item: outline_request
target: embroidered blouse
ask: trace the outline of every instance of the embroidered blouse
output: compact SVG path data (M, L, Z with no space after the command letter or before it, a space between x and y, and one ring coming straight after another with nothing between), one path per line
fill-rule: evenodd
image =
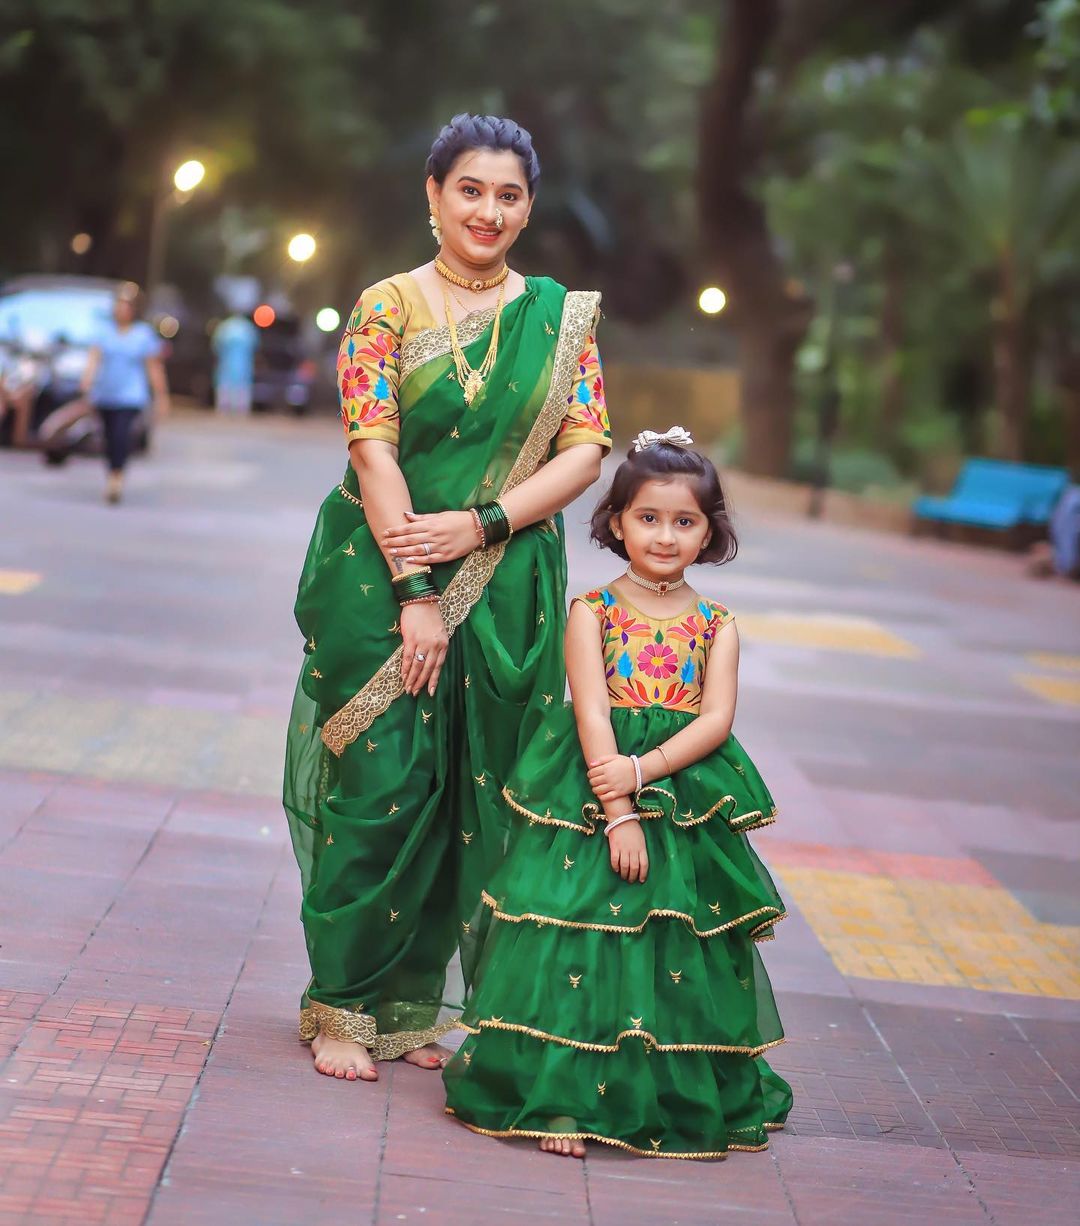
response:
M337 375L341 412L347 443L357 439L379 439L396 445L399 439L400 417L398 394L402 348L421 331L438 327L418 285L407 273L378 283L363 292L351 315L338 352ZM609 450L611 441L601 362L594 335L589 336L579 360L577 376L567 402L567 409L555 441L556 452L581 443L598 443Z
M734 614L719 603L704 598L669 620L652 618L634 607L622 596L605 587L574 598L590 609L600 623L609 698L612 707L657 707L696 714L700 710L701 696L709 650L718 630L734 618Z

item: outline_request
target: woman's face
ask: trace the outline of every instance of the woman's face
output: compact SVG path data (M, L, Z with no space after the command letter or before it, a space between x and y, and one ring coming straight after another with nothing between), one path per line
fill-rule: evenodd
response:
M123 326L129 324L134 320L135 314L134 304L130 299L123 297L116 297L114 304L114 319L118 325Z
M521 161L514 152L479 149L463 153L452 165L441 185L429 177L427 184L429 203L441 226L442 247L470 266L500 266L526 222L532 206ZM501 230L497 224L497 211L501 212L503 224Z

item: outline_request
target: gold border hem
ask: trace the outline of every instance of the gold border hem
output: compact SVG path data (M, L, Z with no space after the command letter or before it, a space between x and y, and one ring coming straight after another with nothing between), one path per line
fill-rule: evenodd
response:
M389 1061L434 1042L455 1029L464 1029L459 1016L420 1030L378 1033L374 1016L359 1011L332 1007L313 1000L310 1005L301 1009L299 1023L299 1040L309 1044L320 1032L340 1041L353 1042L366 1048L376 1061Z
M469 1123L458 1116L452 1108L447 1107L444 1111L464 1127L477 1134L499 1139L511 1138L560 1139L594 1141L609 1145L641 1157L666 1159L711 1160L724 1159L729 1152L761 1152L769 1148L769 1142L756 1146L731 1144L723 1151L701 1152L662 1152L658 1150L642 1150L624 1141L599 1134L585 1132L559 1133L536 1130L489 1130ZM764 1124L763 1128L768 1131L780 1129L783 1124Z
M479 1020L475 1027L463 1022L459 1026L472 1036L481 1035L484 1030L498 1030L516 1033L580 1050L608 1054L620 1052L623 1038L642 1038L649 1049L666 1053L677 1053L697 1051L724 1054L739 1054L754 1058L769 1050L786 1042L784 1037L754 1047L733 1045L694 1043L660 1043L651 1032L640 1028L627 1029L618 1033L613 1044L603 1044L571 1039L517 1023L508 1023L500 1019L487 1018Z
M771 913L770 918L752 928L749 933L750 939L756 939L755 934L761 932L786 918L788 913L771 906L765 906L713 928L702 930L697 927L694 917L689 914L671 909L650 909L641 923L637 925L603 924L568 920L526 912L516 916L500 910L497 901L485 889L482 893L482 901L491 908L494 918L513 923L532 922L573 929L619 933L639 933L644 931L651 918L674 918L684 920L696 937L708 937L731 929L749 920Z

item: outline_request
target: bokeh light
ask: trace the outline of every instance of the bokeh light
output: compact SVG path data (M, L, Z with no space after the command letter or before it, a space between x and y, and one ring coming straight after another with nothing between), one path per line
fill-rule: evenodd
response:
M317 326L321 331L329 333L336 331L340 324L340 314L335 308L327 306L322 308L317 312L315 321Z
M698 305L702 312L712 315L721 312L727 304L727 297L724 291L718 287L711 286L702 290L698 301Z
M174 317L170 315L165 315L158 321L158 330L161 336L166 339L171 339L176 336L180 328L179 321Z
M298 233L291 238L288 244L288 254L291 259L301 263L310 259L315 253L317 244L313 236L307 233Z
M256 325L262 328L268 328L273 324L276 318L276 313L273 307L265 303L258 306L253 313L253 320Z
M205 175L205 167L200 161L193 159L182 163L177 169L174 175L174 183L177 189L182 192L190 192L201 183Z
M84 255L89 251L93 243L92 237L87 232L80 232L73 236L70 243L71 249L76 255Z

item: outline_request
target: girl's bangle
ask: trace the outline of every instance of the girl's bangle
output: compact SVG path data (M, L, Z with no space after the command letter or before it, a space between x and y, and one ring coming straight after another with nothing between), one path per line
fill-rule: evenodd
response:
M606 823L604 832L606 837L610 836L611 832L622 824L633 821L640 822L640 815L634 811L627 814L608 821Z
M643 785L642 771L639 757L635 754L629 754L629 758L634 770L636 783L635 794L641 790Z
M658 744L655 748L657 752L659 752L664 761L669 777L671 774L671 767L665 751L664 751L663 746Z

